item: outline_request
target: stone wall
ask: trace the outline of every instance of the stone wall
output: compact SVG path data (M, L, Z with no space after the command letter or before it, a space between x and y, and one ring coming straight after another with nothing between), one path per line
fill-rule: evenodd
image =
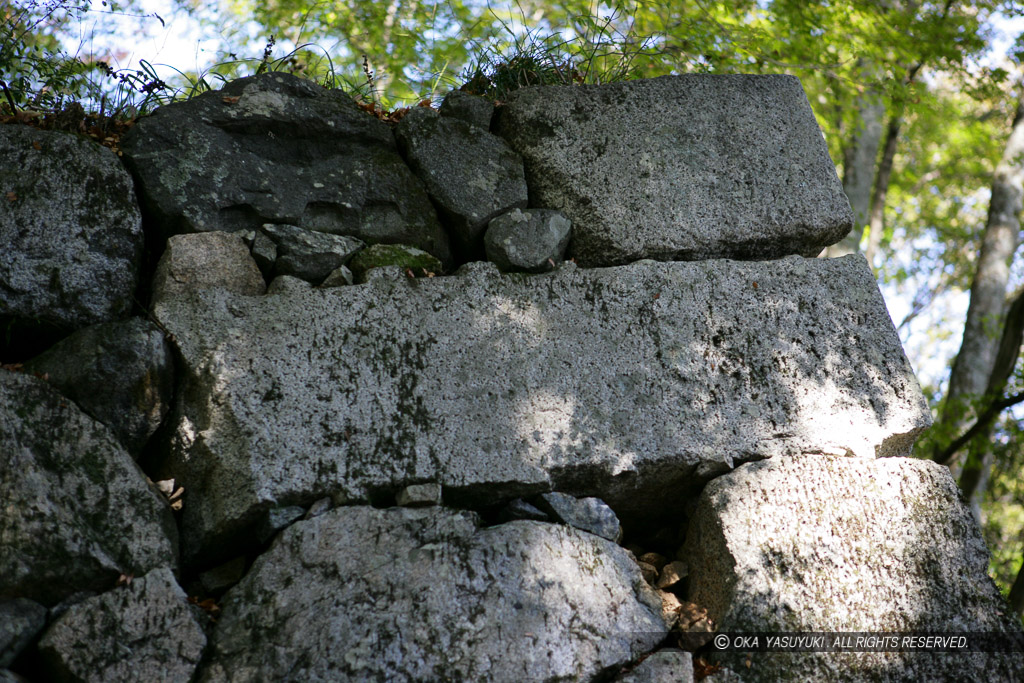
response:
M931 423L928 409L865 260L813 258L850 231L852 215L799 82L784 76L682 76L607 85L523 89L499 106L453 91L440 109L413 108L395 125L378 120L344 95L288 75L264 73L137 120L115 153L67 134L0 126L0 234L9 248L0 261L0 319L9 331L0 362L0 680L397 680L535 681L1020 680L1024 636L986 572L988 552L946 469L910 457L915 438ZM756 646L719 648L714 636L799 633L969 633L976 652L764 652Z

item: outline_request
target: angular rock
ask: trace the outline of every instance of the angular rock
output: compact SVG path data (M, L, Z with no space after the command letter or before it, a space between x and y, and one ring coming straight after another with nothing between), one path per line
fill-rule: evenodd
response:
M645 582L653 587L658 577L658 570L652 565L642 561L638 561L637 563L640 569Z
M656 552L646 552L648 553L643 553L638 556L638 561L645 562L655 567L655 568L659 573L665 565L669 562L668 558Z
M39 642L40 658L55 680L95 681L101 683L112 681L191 681L206 645L206 637L197 617L170 570L162 567L135 579L131 583L90 599L71 608L50 627Z
M627 267L585 270L566 265L554 273L529 277L500 275L492 264L480 264L453 278L379 277L364 285L257 298L207 289L191 299L162 301L154 313L176 338L184 365L169 467L190 494L183 517L188 555L219 548L267 508L341 494L351 502L368 502L418 480L440 483L451 503L492 505L550 490L602 498L625 520L681 509L704 482L748 460L810 452L851 453L866 457L905 453L931 417L869 268L861 256L825 260L794 257L772 262L637 263Z
M423 506L440 505L442 498L442 491L441 486L435 483L427 483L408 486L401 490L396 498L397 505L404 507L419 507Z
M522 161L503 140L482 129L458 119L438 116L433 110L418 108L410 111L395 128L395 135L401 150L411 168L424 183L454 243L462 252L463 258L471 260L483 252L482 236L488 222L496 216L513 208L526 208L528 196Z
M22 651L46 625L47 610L45 606L30 600L18 598L9 600L0 600L0 668L5 668L11 665Z
M350 269L346 266L342 266L332 272L317 286L321 288L327 288L341 286L345 286L354 284L354 277Z
M516 498L505 505L499 514L502 521L524 520L545 521L550 521L550 517L545 513L529 503L520 498Z
M691 521L687 541L690 558L690 600L706 607L719 632L878 632L1007 633L1024 646L1024 634L987 572L989 555L969 509L962 502L948 469L930 461L900 458L869 460L831 456L801 456L748 464L711 482L702 494ZM970 681L1021 680L1024 676L1024 661L1019 654L939 653L935 651L794 653L754 654L749 669L744 665L747 654L729 650L719 653L726 665L741 672L744 681L819 680L947 680ZM936 674L948 668L954 679Z
M166 501L148 485L142 473L106 427L92 419L43 381L26 374L0 371L0 501L0 596L28 598L49 606L79 590L104 590L113 586L120 574L140 575L156 567L177 565L177 528Z
M280 275L275 277L267 288L266 295L275 297L296 295L308 291L314 287L307 281L289 275Z
M491 220L484 236L484 242L487 259L504 271L546 272L562 261L571 236L572 223L557 211L542 209L519 210L514 209Z
M163 299L182 296L189 292L207 289L221 289L235 294L251 296L262 295L266 290L266 284L260 271L240 235L220 232L209 232L191 235L177 235L170 238L155 271L153 287L153 304Z
M461 91L456 90L448 93L445 97L439 110L441 116L459 119L484 130L489 130L492 117L496 106L486 98Z
M266 280L272 279L274 266L278 255L278 248L276 243L262 231L254 231L252 243L250 249L251 254L255 263Z
M661 570L656 587L660 589L668 588L677 584L688 576L688 566L684 561L676 560L665 565Z
M146 442L159 426L170 408L174 385L172 353L162 331L150 321L142 318L133 318L128 320L101 324L79 330L25 364L26 371L47 376L47 381L72 400L86 413L109 427L128 452L137 457Z
M654 653L647 657L629 672L614 679L618 683L692 683L694 679L692 657L690 653L675 649L666 649Z
M273 272L278 275L290 275L318 285L335 270L344 266L353 255L365 246L363 242L352 237L316 232L285 224L265 224L261 230L272 238L277 246L277 256Z
M579 499L561 492L549 492L539 496L534 500L537 506L556 520L587 532L595 534L614 542L621 540L622 530L618 519L614 512L604 501L592 497Z
M134 197L132 180L111 151L79 136L18 125L4 125L0 127L0 182L4 195L0 200L0 242L3 246L3 256L0 260L0 325L44 326L66 332L80 327L121 318L130 312L142 257L143 237L140 212Z
M329 497L318 500L312 504L302 518L308 520L323 514L332 508L332 500Z
M643 583L628 553L611 542L562 526L524 521L480 529L475 514L438 507L377 509L357 506L336 509L288 528L222 602L223 611L213 642L212 660L200 680L420 680L532 681L591 680L602 671L624 664L661 641L667 634L657 596Z
M410 271L417 277L429 274L439 274L442 270L442 264L431 255L416 248L405 245L373 245L361 251L355 255L350 263L350 268L354 281L361 284L367 282L371 270L386 267L397 266L403 271Z
M852 227L853 215L804 92L796 77L781 75L713 75L689 74L601 85L530 87L513 92L497 115L495 129L524 160L531 205L560 210L574 223L571 254L583 266L615 265L646 258L684 260L715 258L769 259L793 253L812 256L841 239Z
M413 244L447 263L451 257L448 241L423 187L400 158L389 126L363 111L341 90L329 90L289 74L275 72L233 81L220 90L205 93L190 100L161 107L138 121L121 140L124 159L138 180L143 206L167 236L185 232L255 230L265 223L285 223L320 232L347 235L369 242Z

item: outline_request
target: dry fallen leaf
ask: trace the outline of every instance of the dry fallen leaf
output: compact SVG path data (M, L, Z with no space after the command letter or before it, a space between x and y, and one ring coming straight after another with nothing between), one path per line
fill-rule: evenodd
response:
M219 616L221 609L212 597L202 600L193 596L187 598L188 603L195 605L208 614L211 620L215 622Z
M38 141L33 141L32 144L33 148L37 151L41 151L42 147L41 143Z
M8 201L13 203L14 202L18 200L18 195L13 191L8 191L5 196Z

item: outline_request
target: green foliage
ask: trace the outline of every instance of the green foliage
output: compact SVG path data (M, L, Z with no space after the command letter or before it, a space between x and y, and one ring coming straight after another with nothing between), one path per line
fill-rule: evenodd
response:
M0 107L9 114L25 111L56 114L81 103L100 118L130 118L171 100L175 95L157 75L152 65L143 60L138 70L114 70L105 61L69 54L60 47L65 28L82 20L83 14L89 11L89 3L81 0L30 0L17 7L4 0L0 5L0 81L4 92L4 100ZM108 3L109 11L116 11L117 5Z
M1024 480L1019 476L1024 466L1024 435L1018 422L1011 418L1001 422L994 441L995 464L993 468L986 498L982 508L985 519L983 531L992 554L990 573L1003 592L1007 593L1021 567L1024 556Z

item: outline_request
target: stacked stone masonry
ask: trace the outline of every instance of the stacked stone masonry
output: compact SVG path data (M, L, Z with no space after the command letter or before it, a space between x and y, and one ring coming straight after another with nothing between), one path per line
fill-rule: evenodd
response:
M380 121L344 94L283 73L238 80L140 119L121 140L122 158L72 134L0 125L0 238L0 320L10 332L0 352L0 680L29 681L692 681L1021 680L1024 636L986 572L988 552L946 469L911 457L914 440L930 423L929 411L867 264L861 257L813 258L851 229L852 215L800 83L786 76L680 76L605 85L525 88L498 105L456 90L439 109L415 108L394 125ZM967 654L862 651L763 653L717 648L716 636L738 632L894 632L983 633L993 646Z

